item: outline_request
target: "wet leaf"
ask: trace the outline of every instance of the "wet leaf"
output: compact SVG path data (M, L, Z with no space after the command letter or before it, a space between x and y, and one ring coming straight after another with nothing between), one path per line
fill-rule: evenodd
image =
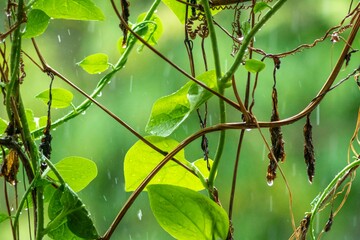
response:
M254 14L258 13L258 12L262 11L267 8L272 8L265 2L264 2L260 1L262 2L257 2L254 7L253 10Z
M10 218L8 215L4 213L0 213L0 223L4 221L5 221Z
M153 105L149 121L148 122L145 131L150 134L164 137L168 136L185 121L191 112L195 110L213 95L192 81L189 81L175 93L158 99ZM212 70L204 73L197 77L198 80L204 83L213 90L217 90L217 83L215 71Z
M65 89L61 88L53 88L52 91L52 103L51 107L54 108L65 108L71 105L72 100L73 98L73 94L69 91ZM45 90L37 95L36 98L40 99L41 100L47 105L47 104L49 100L49 90Z
M145 23L141 23L144 19L147 13L143 13L138 16L137 21L138 24L143 25L142 30L139 34L151 45L156 45L161 36L163 32L163 27L161 19L155 14L153 14L150 20ZM138 43L142 44L139 42L138 42Z
M44 33L47 28L50 21L50 17L44 12L40 10L36 9L32 9L27 16L26 30L24 35L22 36L25 38L31 38L36 37Z
M100 8L99 8L90 0L60 0L62 1L56 0L37 0L33 5L33 9L39 9L46 13L50 17L56 19L60 19L83 20L104 20L105 18L103 13Z
M137 141L129 150L126 154L124 162L125 190L128 191L134 191L146 177L164 157L164 156L151 148L141 141ZM165 184L169 184L186 187L198 191L204 189L204 188L199 179L181 166L173 161L169 161L154 177L149 184L156 184L160 183ZM172 139L155 136L149 136L145 138L164 152L170 152L178 146L178 142ZM209 174L206 165L206 161L200 159L194 163L206 178ZM183 149L174 157L182 163L188 162L186 161Z
M62 234L66 234L67 237L72 237L66 239L75 239L81 238L90 239L97 239L99 236L88 211L86 209L80 198L67 186L62 186L56 190L51 199L49 205L48 209L48 213L50 221L48 225L46 230L49 231L48 235L54 239L65 239ZM71 235L77 236L75 238ZM71 232L70 234L69 229Z
M76 192L78 192L85 188L92 180L94 180L97 175L97 168L96 164L92 161L88 159L81 157L71 156L73 157L68 157L61 160L54 165L63 178L68 185ZM48 176L54 179L57 179L55 174L51 170L48 174Z
M95 53L97 54L90 55L88 56L78 63L77 63L81 68L90 74L96 74L101 73L107 70L109 66L108 57L106 54L100 53Z
M25 112L27 121L30 131L32 131L36 129L36 124L33 112L31 109L26 109Z
M245 61L245 66L246 70L250 72L255 74L261 71L265 68L265 64L261 61L254 59L250 59Z
M213 201L199 193L189 189L177 186L158 184L148 186L150 204L152 211L161 227L176 239L198 240L199 239L209 240L216 239L226 239L229 227L229 223L227 215L224 209L222 208Z
M315 172L315 158L313 142L312 137L312 126L310 122L310 118L308 114L307 117L306 123L303 130L305 142L304 145L304 156L305 162L307 166L307 173L309 182L312 183Z

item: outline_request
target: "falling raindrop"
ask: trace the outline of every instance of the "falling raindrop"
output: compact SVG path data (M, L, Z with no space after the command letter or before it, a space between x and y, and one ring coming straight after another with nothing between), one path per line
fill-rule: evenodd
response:
M296 165L294 162L292 165L292 172L293 176L296 176Z
M109 169L108 169L107 173L109 181L110 179L111 181L111 173Z
M357 218L355 215L353 218L353 226L356 227L357 225Z
M269 203L269 209L271 213L273 210L273 198L274 197L270 196Z
M320 106L319 104L316 110L316 124L319 125L320 123Z
M132 93L133 85L133 75L131 75L130 78L130 83L129 92Z
M116 176L115 178L114 181L115 179L115 184L118 184L118 178Z
M70 37L71 34L70 29L67 29L68 34Z
M138 219L141 221L142 219L142 211L140 208L137 214Z
M60 35L57 35L58 41L60 43L61 43L61 39Z
M274 182L273 180L267 180L267 182L268 186L272 186Z
M107 201L107 199L105 195L103 195L103 197L105 201L106 203Z

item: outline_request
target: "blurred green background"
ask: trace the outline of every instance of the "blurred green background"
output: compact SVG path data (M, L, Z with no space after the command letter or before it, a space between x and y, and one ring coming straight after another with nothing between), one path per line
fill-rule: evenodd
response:
M287 159L281 166L291 187L295 221L298 226L306 211L311 210L310 203L316 196L346 164L349 141L354 131L360 100L359 89L352 78L328 94L311 116L313 128L316 157L316 172L313 185L308 183L303 155L303 130L304 120L282 128L284 136ZM100 233L104 233L130 194L124 191L123 160L126 152L137 140L133 135L99 109L92 106L86 113L53 130L52 161L56 162L67 156L82 156L94 160L98 167L98 177L86 188L78 194L90 211ZM233 217L235 239L287 239L292 233L288 194L280 174L271 188L266 184L267 152L258 131L253 130L246 133L240 161ZM47 63L90 94L102 75L89 75L75 64L88 55L99 52L107 53L114 64L121 55L117 49L117 41L123 35L118 27L119 23L108 1L94 0L107 16L104 22L89 22L52 20L45 34L35 39ZM188 80L146 48L142 52L132 51L125 68L118 73L104 90L98 100L135 129L145 135L144 129L154 101L160 97L174 92ZM305 0L301 1L290 1L265 25L256 38L255 46L269 53L278 53L290 50L303 43L311 43L315 39L322 37L329 28L338 24L347 13L350 1L322 0L318 1ZM341 40L335 44L327 40L314 48L283 59L277 78L280 117L285 118L293 115L301 110L312 100L327 78L344 44ZM113 239L172 239L157 223L150 210L146 193L141 193L117 229ZM166 5L160 4L157 13L163 21L164 33L156 48L185 70L189 71L188 57L183 43L184 35L183 27ZM323 235L323 239L358 239L360 234L360 180L355 178L348 200L334 221L331 231ZM32 109L37 118L46 114L46 106L33 96L48 88L49 78L25 57L26 78L22 88L22 95L27 107ZM225 149L217 177L216 184L223 207L228 210L231 181L239 131L232 130L227 132ZM266 60L267 67L260 76L255 97L256 101L254 112L259 121L269 121L271 112L272 60ZM232 42L225 34L218 30L223 72L231 65L233 59L230 55ZM194 113L171 137L179 141L199 129L198 117ZM131 0L131 21L135 22L138 15L148 9L153 1ZM185 149L186 158L192 162L202 156L199 139ZM231 31L232 11L227 10L216 15L214 19L227 29ZM218 101L214 98L209 101L209 124L218 123ZM348 67L342 69L337 82L359 66L359 54L354 54ZM200 42L198 38L194 42L195 61L198 65L197 74L203 73ZM69 89L75 96L73 103L77 105L85 99L59 79L55 79L54 86ZM330 209L328 208L316 218L316 230L320 231L326 222ZM240 95L244 96L245 79L244 69L240 68L237 78ZM8 221L0 224L0 239L11 239ZM208 134L210 155L214 157L218 133ZM21 233L22 239L28 239L27 215L23 213ZM240 121L241 115L228 106L228 121ZM36 58L30 40L23 40L23 50ZM52 119L59 118L70 110L52 110ZM210 69L212 65L212 52L207 39L207 53ZM6 212L4 197L0 197L0 212ZM2 11L0 32L4 32L5 15ZM0 105L0 117L6 119L4 106ZM353 48L360 48L360 37L357 36ZM234 99L232 91L227 89L227 96ZM241 15L242 21L248 17L248 11ZM4 9L5 1L0 1L0 10ZM268 131L263 129L265 135L270 141ZM346 38L348 30L342 36ZM4 192L1 183L0 192ZM255 58L262 58L255 54Z

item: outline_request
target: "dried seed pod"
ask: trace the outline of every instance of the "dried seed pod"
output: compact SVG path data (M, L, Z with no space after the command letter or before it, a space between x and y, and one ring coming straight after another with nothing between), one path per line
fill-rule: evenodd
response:
M273 154L269 153L268 157L270 161L267 172L267 180L269 184L270 185L276 177L276 174L277 162L281 161L282 162L284 161L286 156L284 148L284 144L282 132L280 127L274 127L269 129L271 137L271 141L272 145L271 150ZM271 119L271 121L277 121L280 119L277 107L278 100L277 95L277 91L274 83L272 94L273 109Z
M19 164L19 160L17 152L15 150L11 149L8 154L4 160L1 170L0 176L4 176L5 180L11 184L14 185L17 183L16 176L18 172Z
M304 134L305 141L304 146L304 156L305 162L307 166L307 171L309 182L312 183L315 172L315 159L313 142L312 137L312 126L310 122L310 117L308 114L307 117L306 123L303 130Z
M129 8L130 4L127 0L121 0L122 16L127 25L128 23L128 21L130 14ZM126 48L127 36L128 31L126 27L123 23L120 23L120 28L123 32L123 37L122 46Z

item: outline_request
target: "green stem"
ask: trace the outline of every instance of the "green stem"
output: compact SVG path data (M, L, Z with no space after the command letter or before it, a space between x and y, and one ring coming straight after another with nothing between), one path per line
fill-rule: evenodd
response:
M313 220L316 214L328 196L328 195L332 190L341 178L349 172L360 165L360 160L356 160L349 164L337 174L325 189L317 200L311 211L311 215L309 223L310 235L311 239L315 240L313 225Z
M249 44L256 34L265 23L276 13L287 0L279 0L279 1L274 4L274 5L267 13L251 30L245 37L243 41L240 49L236 57L234 62L226 74L225 73L219 81L223 83L223 84L227 83L232 76L236 71L242 62L243 60L244 55Z

